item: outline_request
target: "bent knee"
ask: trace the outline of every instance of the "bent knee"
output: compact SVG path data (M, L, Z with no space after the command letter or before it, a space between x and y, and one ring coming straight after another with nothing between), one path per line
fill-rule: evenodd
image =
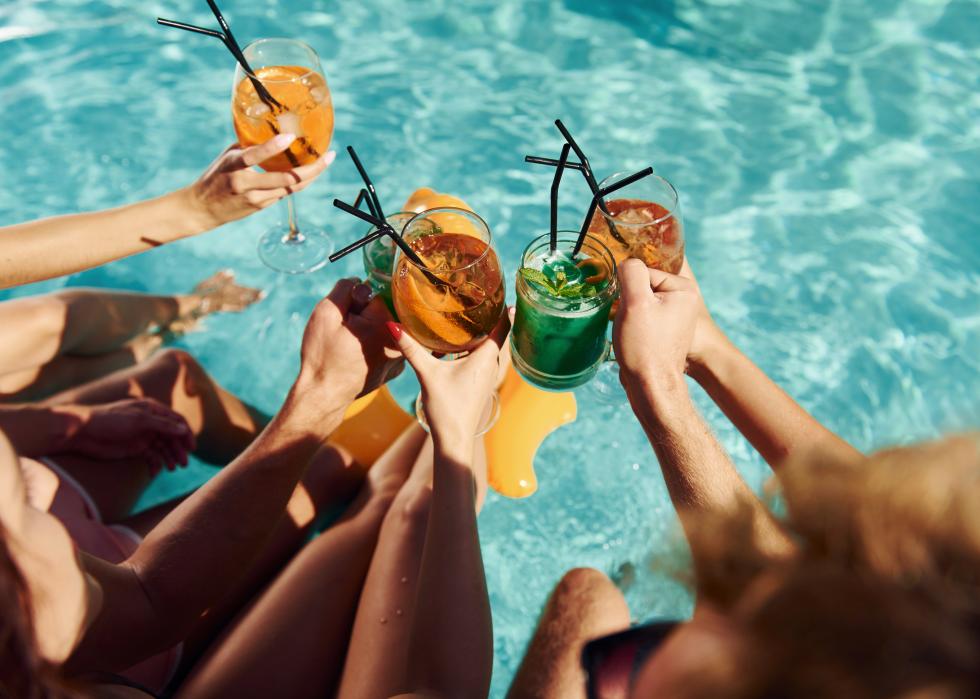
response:
M428 523L432 492L431 488L427 483L418 485L407 485L400 491L392 504L388 517L395 518L403 525L425 529Z
M154 355L149 361L151 366L173 377L175 381L180 379L190 382L201 382L206 376L206 372L197 360L186 350L175 348L166 348Z
M603 619L607 624L620 628L629 624L629 609L622 594L608 576L596 569L583 567L573 569L565 573L555 588L550 604L562 607L569 606Z

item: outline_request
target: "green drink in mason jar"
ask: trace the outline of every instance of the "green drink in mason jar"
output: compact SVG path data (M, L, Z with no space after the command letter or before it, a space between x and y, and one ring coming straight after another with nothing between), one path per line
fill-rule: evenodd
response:
M362 247L362 258L367 282L384 301L393 315L395 314L391 291L392 274L395 256L395 244L389 236L383 236ZM386 217L387 221L397 233L401 233L406 223L416 215L412 212L399 212Z
M559 232L555 249L551 251L550 236L546 234L534 240L525 250L517 277L517 295L516 314L511 338L513 362L518 372L531 383L548 390L567 390L587 383L595 374L608 354L607 327L611 306L618 293L615 260L604 244L592 236L586 236L578 256L572 256L579 233Z

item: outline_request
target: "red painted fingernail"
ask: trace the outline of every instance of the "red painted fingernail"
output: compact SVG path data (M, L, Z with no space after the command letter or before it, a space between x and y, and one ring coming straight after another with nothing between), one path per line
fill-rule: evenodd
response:
M386 321L385 325L390 334L395 341L398 341L401 337L403 333L403 329L401 325L395 322Z

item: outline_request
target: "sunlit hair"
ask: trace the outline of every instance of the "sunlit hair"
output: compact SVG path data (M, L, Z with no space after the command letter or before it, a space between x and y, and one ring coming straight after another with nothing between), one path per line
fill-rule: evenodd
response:
M693 534L699 601L721 611L727 628L719 648L671 694L682 699L765 697L953 699L980 697L980 443L976 436L964 436L933 443L881 452L858 465L830 463L818 458L788 465L777 475L787 507L786 528L799 545L797 554L779 557L762 553L753 545L745 517L709 520Z
M24 579L10 554L6 541L6 533L0 524L0 699L73 699L81 695L68 687L60 678L58 669L42 657L38 650L33 627L30 594Z

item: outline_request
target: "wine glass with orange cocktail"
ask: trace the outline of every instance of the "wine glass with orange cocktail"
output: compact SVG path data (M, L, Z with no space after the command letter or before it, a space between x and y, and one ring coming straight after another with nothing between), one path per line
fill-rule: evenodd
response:
M450 362L455 355L469 351L485 340L499 321L504 310L504 287L500 263L492 244L490 229L482 218L467 209L445 207L420 212L404 226L402 238L415 254L416 261L397 248L391 285L393 302L399 321L420 344L437 353L445 353ZM485 409L477 437L490 429L499 416L499 399L495 392ZM416 403L417 418L427 428L420 395Z
M287 172L296 167L312 163L327 152L333 134L334 116L330 92L316 51L299 40L271 38L255 41L242 50L252 74L239 63L236 69L232 97L232 115L235 130L242 148L263 143L279 133L295 134L296 138L287 150L259 164L266 171ZM307 227L300 228L295 207L295 195L286 196L287 224L274 226L261 237L258 247L259 256L270 268L293 274L312 272L324 266L333 248L333 241L324 231Z

